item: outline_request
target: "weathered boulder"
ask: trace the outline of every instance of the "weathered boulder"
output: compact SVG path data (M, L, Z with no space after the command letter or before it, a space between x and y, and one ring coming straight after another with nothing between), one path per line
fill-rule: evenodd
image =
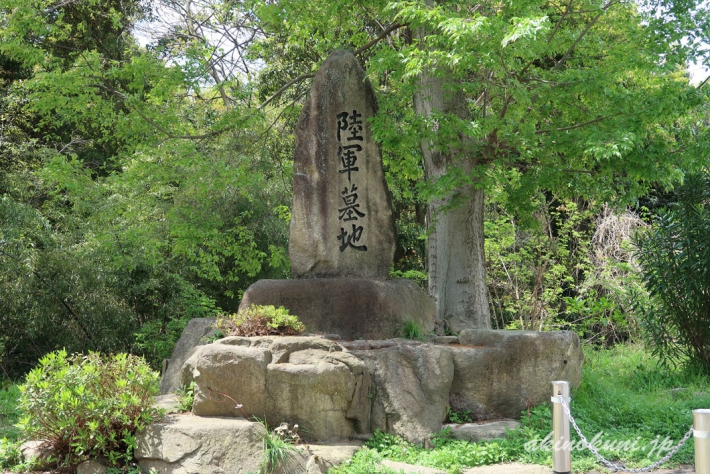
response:
M240 306L240 311L252 305L266 305L283 306L303 322L309 332L338 334L344 339L385 339L397 336L403 323L408 320L416 321L425 332L433 331L436 311L435 305L427 293L410 280L403 279L382 281L340 278L326 278L303 280L262 280L255 283L248 288L243 297Z
M180 375L183 364L190 356L196 346L206 343L206 339L215 331L214 326L215 318L193 318L187 325L183 331L173 350L171 357L167 362L160 385L160 394L167 394L175 392L180 386Z
M24 461L28 462L32 461L36 469L41 470L48 470L56 466L56 461L53 457L53 450L50 443L45 440L30 440L22 443L20 447L20 452Z
M450 389L454 375L454 367L451 353L445 348L434 345L404 342L385 348L360 351L356 349L353 354L365 361L374 378L374 387L372 405L371 432L377 429L399 435L412 442L421 444L427 442L429 435L439 431L446 414Z
M289 252L294 278L342 277L382 280L387 278L395 250L395 228L390 196L386 184L379 147L373 138L368 120L376 114L377 106L374 91L364 71L353 54L344 50L335 50L324 62L315 77L309 94L304 104L296 129L292 216L290 228Z
M154 408L161 409L165 411L165 413L176 413L180 411L180 399L177 394L173 393L169 394L154 396L152 405Z
M244 413L238 404L244 405L247 414L262 417L267 409L266 387L267 366L271 361L271 354L267 349L219 344L212 344L199 347L185 363L181 380L186 386L191 380L195 382L194 391L193 414L200 416L242 416Z
M521 331L465 330L457 337L436 338L442 345L402 339L342 341L300 336L228 337L198 348L183 366L181 384L195 383L194 415L204 416L255 416L266 419L271 426L278 426L281 422L298 423L302 434L308 439L346 438L379 430L400 435L412 442L426 443L430 434L440 431L448 404L456 411L470 410L475 420L519 418L524 408L549 401L551 380L569 380L574 386L580 382L583 357L578 337L574 333L564 332L541 333Z
M261 424L250 422L242 418L202 417L187 415L168 415L161 421L151 425L137 434L137 445L135 456L143 473L153 469L160 474L242 474L258 472L263 459L263 449L262 440L266 430Z
M455 367L455 374L450 396L451 407L456 411L470 410L475 420L505 418L519 418L522 411L529 407L549 401L551 390L551 380L568 380L573 387L580 383L583 356L579 339L575 333L567 331L544 332L500 330L474 330L466 329L459 334L460 346L449 346Z
M244 415L265 418L270 425L276 426L282 422L298 423L302 435L311 439L346 438L357 433L366 432L369 427L369 404L370 376L363 362L350 354L342 352L342 348L334 342L315 337L259 337L255 338L231 337L201 348L184 364L183 381L195 380L193 414L203 416L235 416Z

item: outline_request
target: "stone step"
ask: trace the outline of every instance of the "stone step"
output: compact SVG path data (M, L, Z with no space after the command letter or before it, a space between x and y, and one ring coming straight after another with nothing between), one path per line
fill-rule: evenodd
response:
M138 435L135 456L142 470L148 472L151 468L161 474L241 474L258 471L263 459L263 447L262 440L266 430L261 424L248 421L242 418L206 417L173 414L167 416L159 422L152 424Z
M388 460L383 460L380 464L399 473L410 474L446 474L446 472L438 469L421 466L414 465L401 462L397 462Z
M266 432L262 424L235 417L205 417L186 414L170 414L159 422L151 425L137 436L138 445L135 456L143 472L153 469L160 474L244 474L259 471L264 458L263 439ZM345 441L336 439L321 443L298 445L289 450L283 464L273 473L278 474L324 474L331 468L350 458L364 444L360 441Z
M498 464L476 467L463 470L463 474L509 474L513 473L518 474L551 474L552 472L551 466L536 465L532 464L508 463Z
M520 421L512 420L499 420L488 422L480 423L446 424L443 428L450 428L452 436L456 439L474 442L499 438L505 438L507 430L513 430L518 429L521 425Z

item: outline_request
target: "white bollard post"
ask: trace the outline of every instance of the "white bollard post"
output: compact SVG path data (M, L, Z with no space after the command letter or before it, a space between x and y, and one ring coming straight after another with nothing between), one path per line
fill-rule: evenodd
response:
M552 468L554 474L567 474L571 473L571 450L570 427L569 417L566 413L559 399L560 394L563 397L568 407L570 400L570 386L568 381L552 381L552 396L551 401L553 402L552 409L553 418L552 422L553 426L553 464Z
M693 427L695 458L695 470L696 474L710 474L710 409L698 409L693 411Z

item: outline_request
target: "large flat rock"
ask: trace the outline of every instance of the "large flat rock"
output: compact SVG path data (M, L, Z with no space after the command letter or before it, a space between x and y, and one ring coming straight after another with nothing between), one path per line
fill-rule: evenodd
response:
M152 424L138 434L135 456L143 473L153 469L160 474L244 474L258 472L263 458L263 449L262 440L266 430L261 424L250 422L242 418L202 417L187 415L168 415L160 422Z
M551 381L566 380L576 387L580 382L583 356L579 339L575 333L568 331L543 332L503 330L474 330L466 329L459 334L459 345L450 346L455 366L455 375L450 394L450 405L456 411L471 410L471 416L476 420L511 418L518 419L525 408L549 401L551 394Z
M264 416L272 427L282 422L299 423L301 434L308 440L323 440L333 437L346 438L379 430L399 435L412 442L427 443L429 435L440 431L448 405L455 411L470 410L474 420L518 419L526 407L550 402L552 380L568 380L574 386L579 384L583 358L578 337L570 332L480 331L461 332L457 340L445 339L445 344L427 343L403 339L335 341L319 337L292 336L228 337L198 348L183 366L182 383L195 382L195 401L192 413L201 416ZM482 426L464 426L454 431L458 438L475 440L504 435L505 428L517 425L509 421Z
M410 280L401 279L381 281L341 278L302 280L261 280L250 286L245 293L240 305L240 311L252 305L266 305L283 306L289 310L291 314L297 315L310 332L339 334L343 339L384 339L397 337L403 323L408 320L416 321L425 332L433 331L436 311L435 305L427 293Z
M515 430L521 427L521 423L515 420L499 420L485 423L476 423L448 424L444 426L451 428L451 433L454 439L465 440L472 442L476 442L499 438L505 438L508 430Z

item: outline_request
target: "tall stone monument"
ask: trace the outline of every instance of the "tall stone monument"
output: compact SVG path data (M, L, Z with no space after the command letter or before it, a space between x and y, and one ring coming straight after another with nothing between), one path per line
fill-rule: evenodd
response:
M378 112L373 88L355 57L348 51L336 50L324 62L314 80L297 125L294 164L293 201L289 248L292 271L295 278L341 277L386 280L392 263L395 247L395 228L391 203L384 175L380 150L373 138L368 120Z
M347 339L363 338L376 339L395 337L404 320L413 320L426 330L434 329L435 306L430 297L411 280L387 280L394 256L396 235L391 202L385 179L379 145L374 141L368 120L378 112L373 88L354 55L348 51L336 50L326 60L315 77L297 125L294 164L294 191L290 229L289 253L294 280L261 280L246 290L239 309L254 304L284 306L303 321L310 332L336 333Z

